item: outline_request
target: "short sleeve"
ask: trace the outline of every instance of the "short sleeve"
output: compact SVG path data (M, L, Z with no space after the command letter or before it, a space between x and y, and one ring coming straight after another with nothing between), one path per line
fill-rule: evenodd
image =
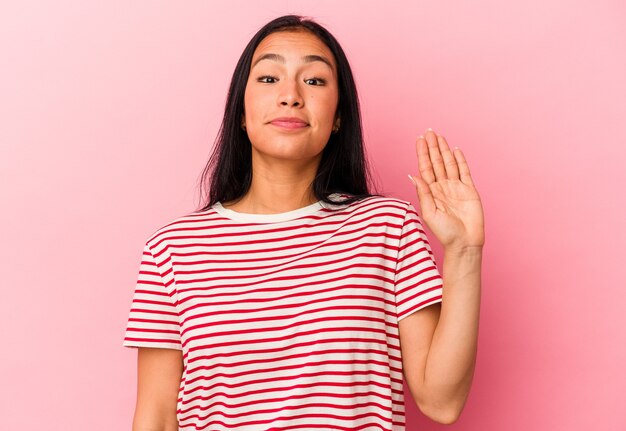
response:
M422 220L413 206L409 201L401 229L394 282L397 317L398 321L418 310L438 302L442 302L443 286L443 280L437 268L435 259L431 249L429 241L423 228Z
M179 315L172 298L169 294L150 247L146 244L144 248L137 281L127 324L123 346L128 347L145 347L168 348L182 350L179 319Z

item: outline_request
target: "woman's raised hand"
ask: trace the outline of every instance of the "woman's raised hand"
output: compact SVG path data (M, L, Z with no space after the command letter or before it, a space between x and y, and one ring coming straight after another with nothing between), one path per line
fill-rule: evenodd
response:
M469 248L481 248L484 244L484 218L481 200L471 178L469 167L460 149L456 148L451 151L444 137L435 133L432 129L428 129L425 134L417 138L416 147L420 176L413 176L409 174L409 178L415 183L421 211L421 217L446 250L462 251Z

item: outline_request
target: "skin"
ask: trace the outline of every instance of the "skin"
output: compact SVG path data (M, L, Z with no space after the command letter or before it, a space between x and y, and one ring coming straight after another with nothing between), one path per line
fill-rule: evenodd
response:
M336 64L333 54L324 43L311 33L304 31L274 32L262 40L253 54L251 70L246 85L244 100L244 114L242 121L252 145L252 184L246 195L236 202L222 203L226 208L245 213L269 214L294 210L316 202L311 186L321 159L322 152L334 128L341 124L336 114L339 96ZM309 124L305 129L286 132L269 123L274 117L293 116L305 119ZM305 63L301 60L304 55L319 55L329 59L331 66L319 61ZM256 60L267 53L279 54L285 58L284 64L278 61L265 59L255 64Z
M451 151L445 138L429 128L424 135L417 138L416 148L420 176L408 175L415 185L420 205L420 215L427 226L444 247L443 280L443 297L441 303L426 307L412 314L399 322L400 339L404 372L411 392L421 410L434 420L446 424L451 424L457 421L465 405L472 383L476 362L481 286L481 274L482 252L485 240L483 211L481 201L470 174L469 167L461 150L457 148Z
M178 393L184 365L181 350L158 348L139 347L137 361L137 393L136 404L132 427L132 431L178 431L177 406Z
M426 307L401 320L399 326L403 372L412 395L421 411L436 422L451 424L459 418L470 390L475 367L480 299L480 272L484 239L484 226L482 205L463 154L458 148L451 152L445 138L430 129L418 138L416 146L420 176L408 175L415 184L422 219L444 247L443 282L444 290L442 303ZM253 178L249 192L237 202L223 203L225 207L241 212L267 214L293 210L316 202L310 188L323 150L333 127L340 124L336 114L338 92L335 61L329 49L313 35L303 32L273 33L262 41L255 52L252 62L267 52L285 56L285 64L263 59L251 71L246 87L244 123L252 145ZM182 352L178 350L139 348L138 396L133 431L176 430L176 402L182 370ZM296 116L307 119L310 126L297 132L284 133L268 123L277 116ZM319 62L305 64L300 62L301 56L309 54L323 55L331 61L332 69ZM326 81L326 85L318 86L310 79L319 77ZM263 75L273 75L276 79L257 80Z

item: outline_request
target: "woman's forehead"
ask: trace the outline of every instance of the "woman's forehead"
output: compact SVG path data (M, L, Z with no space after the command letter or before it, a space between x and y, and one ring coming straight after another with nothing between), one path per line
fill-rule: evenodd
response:
M333 54L327 46L318 37L307 31L300 31L296 32L291 31L287 32L276 32L269 35L261 41L255 50L252 61L252 67L262 59L269 59L280 63L291 62L302 62L309 63L318 60L328 64L331 69L335 70L335 63Z

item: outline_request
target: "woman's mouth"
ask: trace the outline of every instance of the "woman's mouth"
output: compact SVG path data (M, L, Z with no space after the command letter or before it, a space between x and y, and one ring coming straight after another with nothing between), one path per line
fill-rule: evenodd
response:
M302 129L309 126L308 125L308 124L300 122L286 121L273 121L269 124L271 124L278 127L282 129L289 130Z

